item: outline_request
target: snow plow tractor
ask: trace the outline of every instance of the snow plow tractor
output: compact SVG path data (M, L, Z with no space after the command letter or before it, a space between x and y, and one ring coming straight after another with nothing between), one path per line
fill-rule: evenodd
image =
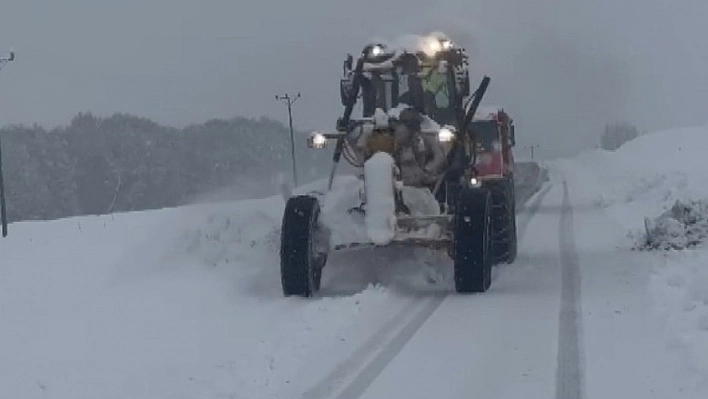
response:
M490 77L484 77L476 90L471 92L465 51L441 34L431 34L405 46L388 46L376 43L366 46L356 61L349 55L344 63L344 77L340 83L341 100L344 107L343 116L337 120L335 132L314 132L308 139L309 148L321 149L330 144L334 146L333 164L328 183L331 191L337 166L342 157L358 171L358 205L347 210L350 215L357 215L362 222L360 237L349 241L333 240L332 228L323 220L321 205L329 200L326 192L289 197L282 221L280 256L282 288L285 295L311 296L319 289L322 273L330 251L354 248L371 248L396 245L421 246L445 250L453 261L455 290L460 293L484 292L490 288L492 265L502 262L513 262L516 255L516 232L512 147L514 143L514 123L503 110L495 109L478 112L480 104L490 82ZM355 107L361 111L361 118L352 117Z

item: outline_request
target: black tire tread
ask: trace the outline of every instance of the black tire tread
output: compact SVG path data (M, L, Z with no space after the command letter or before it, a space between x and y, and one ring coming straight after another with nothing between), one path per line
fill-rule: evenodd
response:
M493 258L494 264L503 263L511 263L515 260L517 252L517 239L515 205L513 179L507 179L488 183L487 187L491 190L492 196L492 238Z
M491 198L489 191L485 189L463 188L459 194L455 216L454 253L454 270L455 290L460 293L474 293L487 291L491 284L490 222Z
M297 196L291 198L287 201L282 222L280 258L282 290L285 296L293 295L307 297L312 296L319 288L321 276L321 270L317 268L313 253L313 245L314 233L318 220L320 209L319 203L316 198L309 196Z

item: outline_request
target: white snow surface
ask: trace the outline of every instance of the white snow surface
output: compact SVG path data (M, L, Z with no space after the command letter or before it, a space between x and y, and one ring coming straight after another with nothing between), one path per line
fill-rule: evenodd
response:
M492 289L481 295L454 295L451 263L444 253L415 248L385 248L378 251L345 251L331 254L323 275L322 290L315 299L281 297L278 250L284 199L280 196L250 201L198 205L166 210L10 224L10 236L0 240L0 398L152 398L384 398L547 398L555 396L563 261L560 252L575 250L581 279L580 343L584 398L707 398L708 390L708 251L705 246L683 251L641 252L632 250L646 217L656 217L678 200L706 200L708 191L703 148L708 148L708 128L689 128L643 135L614 152L589 151L575 158L547 163L551 182L518 210L519 257L513 265L495 267ZM359 205L360 181L353 176L341 176L323 203L323 218L333 230L333 243L368 239L363 216L345 211ZM382 364L379 357L434 302L429 315L396 352ZM568 202L572 208L572 224L563 231L562 211ZM325 181L294 189L294 195L325 188ZM427 213L428 199L420 197L418 212ZM571 233L575 249L561 246ZM567 182L569 198L565 198L562 182Z
M282 297L279 279L279 228L284 206L283 198L278 196L260 200L205 205L95 217L82 217L46 222L11 223L9 236L0 245L0 398L258 398L287 398L303 384L310 384L325 365L317 365L324 350L333 362L352 353L354 337L367 336L402 306L404 299L393 296L387 289L365 282L340 281L331 267L328 297L312 301ZM303 364L316 373L312 376L301 376ZM322 190L324 181L312 186Z
M563 170L568 181L576 180L585 184L582 195L591 209L597 209L608 215L617 226L614 230L625 234L615 236L614 247L628 249L644 238L644 218L654 219L672 208L677 202L699 204L708 201L708 178L705 150L708 146L708 126L668 130L647 134L627 143L613 153L601 150L588 151L574 159L557 162L555 170ZM651 301L660 312L665 341L683 361L682 376L691 375L696 377L684 388L708 397L708 251L705 243L694 249L637 254L628 260L640 268L631 273L651 271L648 283L651 293Z
M591 177L597 181L598 190L595 194L594 202L599 206L613 213L619 221L634 229L640 229L644 216L651 217L657 216L673 204L677 200L699 200L708 198L708 175L705 171L706 167L706 156L705 147L708 143L708 127L696 127L670 130L647 134L627 143L614 153L600 150L587 151L571 161L573 169L586 169Z

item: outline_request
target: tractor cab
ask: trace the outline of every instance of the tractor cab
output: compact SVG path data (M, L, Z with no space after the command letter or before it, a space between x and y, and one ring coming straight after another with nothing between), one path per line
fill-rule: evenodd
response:
M406 104L415 107L416 104L420 104L423 112L440 125L455 125L455 105L454 80L446 73L433 66L423 66L418 74L412 76L415 81L413 84L421 86L418 90L411 90L411 85L408 81L412 77L408 75L402 75L398 83L398 97L395 105Z
M475 166L480 178L496 178L509 176L513 168L513 159L512 148L515 144L514 129L513 121L503 109L495 108L479 109L477 114L468 126L474 137L476 158Z
M414 48L402 48L390 49L382 44L372 44L366 47L362 53L365 60L360 81L363 117L372 117L377 108L387 112L395 108L410 108L429 117L440 125L455 125L458 112L461 112L463 98L469 94L469 82L467 68L467 57L462 49L454 45L448 39L431 36ZM340 83L341 103L346 106L352 89L354 77L353 59L350 55L344 63L344 77Z

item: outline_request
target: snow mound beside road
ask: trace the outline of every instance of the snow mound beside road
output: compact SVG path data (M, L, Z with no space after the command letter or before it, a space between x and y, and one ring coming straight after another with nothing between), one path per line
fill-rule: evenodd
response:
M597 181L598 191L592 193L595 205L605 208L615 208L629 211L632 218L639 214L655 216L672 206L676 200L698 200L708 198L708 176L705 172L705 159L708 146L708 127L695 127L670 130L647 134L627 143L615 151L593 150L585 152L574 159L566 161L573 168L583 169ZM642 227L643 217L632 221L633 227Z
M668 345L680 351L690 373L697 376L703 390L708 390L708 249L704 244L708 236L708 174L706 170L706 152L708 148L708 126L668 130L644 135L611 152L600 150L587 151L574 159L560 161L566 179L582 178L584 190L576 193L587 206L604 209L627 233L626 241L617 243L618 248L652 250L642 255L641 267L653 267L653 272L649 285L652 298L665 324L668 335Z
M386 288L363 285L354 292L306 301L282 297L278 263L279 234L284 202L280 196L257 200L195 205L171 209L13 224L9 236L0 242L0 398L32 398L45 396L60 399L89 398L294 398L335 363L347 357L384 322L402 309L409 301Z
M705 241L708 236L708 201L677 201L672 207L654 220L645 219L646 234L637 248L647 250L677 250L696 247Z

